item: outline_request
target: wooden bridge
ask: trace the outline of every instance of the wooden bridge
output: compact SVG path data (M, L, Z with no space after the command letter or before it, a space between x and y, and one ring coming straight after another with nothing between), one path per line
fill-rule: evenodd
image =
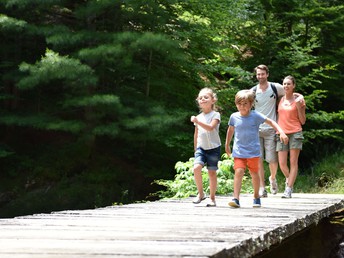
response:
M154 257L160 258L165 257L252 257L315 223L344 207L344 195L298 194L293 194L293 199L283 199L278 195L262 199L262 208L252 208L252 195L241 195L241 209L230 208L227 204L231 197L217 197L217 207L207 207L202 203L198 205L192 204L191 199L171 200L108 207L90 210L73 210L18 217L11 219L0 219L0 258L45 257Z

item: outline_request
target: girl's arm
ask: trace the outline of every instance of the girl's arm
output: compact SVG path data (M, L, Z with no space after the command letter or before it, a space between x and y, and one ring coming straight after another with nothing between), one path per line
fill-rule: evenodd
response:
M278 124L274 121L268 118L267 118L265 122L267 124L268 124L274 128L275 130L279 132L280 136L280 140L285 144L287 144L289 140L285 133L284 132Z
M197 145L198 132L198 128L199 127L195 126L194 135L194 151L196 151Z
M210 124L207 124L202 122L198 120L196 116L192 116L191 118L191 122L195 123L196 124L197 124L203 128L208 131L210 131L214 130L217 126L219 122L219 120L217 119L213 119Z
M231 155L230 142L231 142L234 132L234 128L233 126L229 126L227 130L225 145L225 150L229 158Z

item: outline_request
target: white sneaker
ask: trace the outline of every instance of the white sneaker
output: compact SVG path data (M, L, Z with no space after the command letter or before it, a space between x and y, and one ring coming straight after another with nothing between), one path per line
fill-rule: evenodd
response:
M270 175L269 179L270 185L270 192L275 195L276 193L277 195L278 189L277 181L276 179L272 180Z
M291 193L292 195L292 188L288 187L287 186L282 197L283 198L292 198Z

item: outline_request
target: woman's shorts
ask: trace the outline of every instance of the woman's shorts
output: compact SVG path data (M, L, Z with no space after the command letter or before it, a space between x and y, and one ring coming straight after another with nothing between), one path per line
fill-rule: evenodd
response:
M290 134L287 134L287 135L289 139L288 144L285 144L281 143L279 139L278 139L276 147L276 151L288 151L291 149L298 149L302 150L303 140L304 139L302 131L294 133ZM280 136L278 135L277 135L278 137Z
M205 150L199 147L197 148L195 152L194 165L199 164L201 164L203 167L206 163L208 171L209 170L217 170L218 168L218 162L220 159L220 152L221 146L218 147L213 149Z

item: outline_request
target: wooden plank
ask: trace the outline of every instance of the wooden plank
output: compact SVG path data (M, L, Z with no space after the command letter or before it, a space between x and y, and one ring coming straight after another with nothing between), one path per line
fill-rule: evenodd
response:
M196 257L251 257L303 229L315 223L344 207L344 195L294 194L292 199L283 199L278 195L262 199L262 208L252 208L252 195L242 195L241 202L241 208L237 209L230 208L227 204L231 197L217 196L217 207L205 207L205 204L193 205L190 198L179 200L170 200L108 207L91 210L73 210L19 217L11 219L0 219L0 257L20 258L25 257Z

